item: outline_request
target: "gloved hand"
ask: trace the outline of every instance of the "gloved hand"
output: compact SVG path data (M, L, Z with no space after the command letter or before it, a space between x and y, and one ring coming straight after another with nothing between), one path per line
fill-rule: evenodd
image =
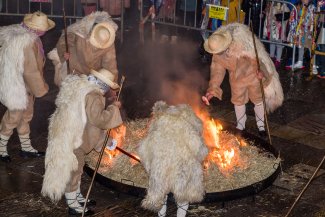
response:
M109 139L106 145L106 148L111 151L115 150L117 146L117 140L115 139Z

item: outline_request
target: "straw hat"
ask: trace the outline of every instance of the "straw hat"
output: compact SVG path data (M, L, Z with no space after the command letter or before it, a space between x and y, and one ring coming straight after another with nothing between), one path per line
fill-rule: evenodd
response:
M105 83L110 87L113 89L118 89L119 87L119 85L118 84L114 82L114 78L115 78L114 74L109 71L105 69L100 69L98 72L92 69L91 69L90 73L92 74L99 79Z
M28 27L31 29L39 31L43 31L43 32L47 31L51 29L55 26L55 24L52 20L48 19L47 15L39 11L38 11L31 14L26 14L23 20L23 23Z
M90 43L95 47L100 49L104 49L109 47L114 43L115 37L115 31L113 27L107 22L103 22L96 25L93 29L90 36Z
M232 37L229 31L223 31L221 32L216 32L211 35L204 43L204 49L208 52L213 54L217 54L224 51L228 48L232 41Z

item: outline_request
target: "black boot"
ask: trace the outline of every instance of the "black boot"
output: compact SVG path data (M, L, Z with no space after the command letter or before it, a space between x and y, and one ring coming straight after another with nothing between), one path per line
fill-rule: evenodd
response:
M20 153L19 153L21 157L26 158L32 158L43 157L45 156L45 152L38 152L40 151L36 152L31 152L20 150Z
M6 163L10 163L11 161L11 159L9 155L5 155L7 156L0 156L0 160Z
M81 217L82 213L81 211L80 213L80 211L69 207L68 211L69 215L74 215L78 216L80 215ZM94 214L95 212L89 209L85 212L85 216L89 216Z

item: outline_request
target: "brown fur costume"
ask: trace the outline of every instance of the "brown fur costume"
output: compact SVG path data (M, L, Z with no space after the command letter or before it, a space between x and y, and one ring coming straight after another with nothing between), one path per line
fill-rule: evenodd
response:
M208 150L204 143L202 136L202 122L194 113L190 106L184 104L175 106L169 106L164 102L156 102L153 108L153 118L147 136L140 142L140 146L138 152L145 168L149 175L149 185L145 199L141 202L143 207L154 211L158 211L164 203L164 198L169 192L173 193L175 198L178 203L189 202L198 202L202 200L204 195L203 174L202 162L208 153Z

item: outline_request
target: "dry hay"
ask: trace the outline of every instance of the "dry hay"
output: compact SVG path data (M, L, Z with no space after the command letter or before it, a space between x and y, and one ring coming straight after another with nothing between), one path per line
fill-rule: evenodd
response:
M220 134L220 144L232 143L239 151L240 156L238 162L234 162L235 166L231 169L222 172L216 164L207 159L205 165L208 163L209 165L205 170L204 180L207 193L212 192L222 192L245 187L265 179L275 172L281 159L275 157L271 154L262 150L254 145L253 141L245 141L246 145L240 144L244 141L239 142L235 136L223 130ZM127 156L121 153L115 155L111 160L105 152L98 172L102 175L112 180L139 187L146 188L148 187L148 177L142 165L131 159ZM149 119L140 119L125 123L126 131L125 137L123 142L123 146L119 145L121 147L125 150L130 153L136 154L137 145L141 139L146 135L149 122ZM93 151L87 156L86 161L90 168L94 168L97 162L99 154Z

